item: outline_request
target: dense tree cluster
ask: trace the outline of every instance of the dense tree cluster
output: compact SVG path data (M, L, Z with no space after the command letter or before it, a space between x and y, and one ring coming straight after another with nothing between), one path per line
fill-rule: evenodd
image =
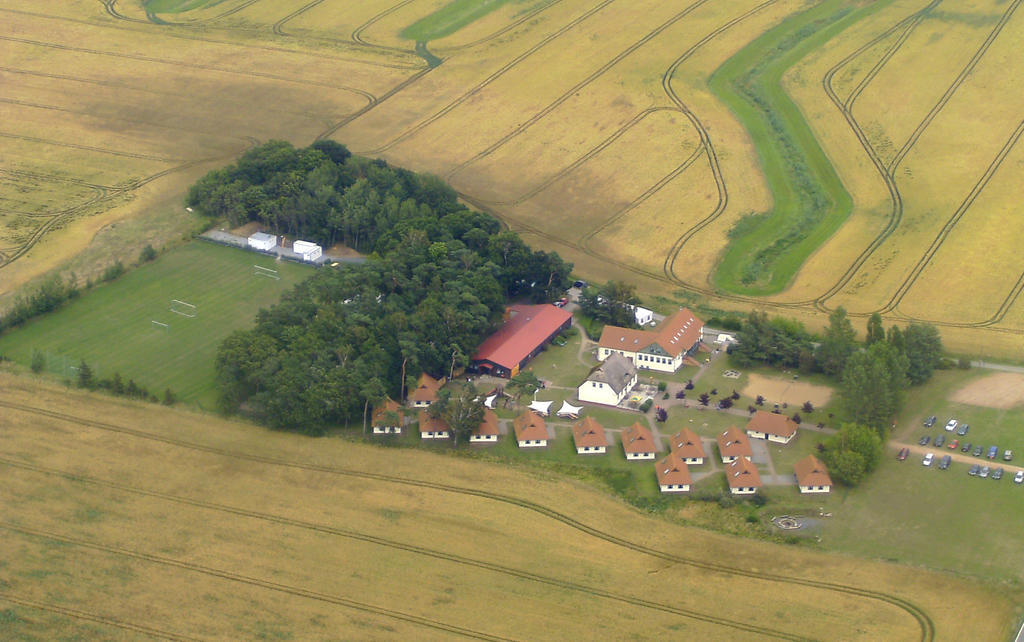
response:
M329 244L334 237L375 252L367 263L338 270L325 268L284 295L279 305L259 313L255 329L233 333L221 346L216 361L217 376L226 409L242 407L273 426L317 434L327 425L355 420L386 395L397 397L421 371L444 377L466 362L478 344L499 322L507 297L529 297L535 301L550 301L564 292L571 267L554 254L533 251L514 233L501 230L497 220L458 204L454 192L440 181L351 156L336 144L297 150L284 143L270 143L247 154L234 166L209 174L193 188L191 198L203 211L259 220ZM258 185L264 200L290 199L288 209L310 206L309 177L330 174L338 203L326 208L333 216L292 215L288 222L264 213L281 211L283 204L259 206L259 198L243 213L222 211L226 194L244 193ZM371 222L349 225L345 222L359 200L372 211ZM394 217L377 209L377 202L395 202ZM282 191L282 182L297 185L297 192Z
M748 316L742 328L737 334L738 344L733 348L732 355L738 365L748 365L759 363L775 367L798 368L813 364L813 356L812 335L797 321L780 317L769 318L766 312L753 311Z

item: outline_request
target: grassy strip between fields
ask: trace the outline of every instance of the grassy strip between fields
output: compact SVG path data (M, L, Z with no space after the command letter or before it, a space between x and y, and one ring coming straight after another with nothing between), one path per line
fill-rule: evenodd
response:
M709 85L714 94L730 107L750 133L775 201L773 210L743 218L730 233L730 241L714 276L716 285L730 292L759 295L776 293L784 289L807 258L838 229L850 214L852 200L797 106L784 91L781 82L783 74L794 64L850 26L891 3L885 0L854 12L844 0L830 0L788 19L753 42L723 64L710 78Z
M442 38L452 34L467 25L508 3L511 0L453 0L449 4L417 21L403 30L400 34L403 38L420 42L425 42Z

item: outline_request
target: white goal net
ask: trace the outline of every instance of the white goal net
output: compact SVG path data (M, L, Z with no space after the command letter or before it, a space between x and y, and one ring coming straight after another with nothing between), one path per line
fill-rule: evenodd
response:
M279 270L267 268L257 265L253 265L253 275L259 277L263 277L275 280L280 280Z
M169 308L170 312L186 317L193 318L197 316L197 308L195 305L179 300L171 300Z

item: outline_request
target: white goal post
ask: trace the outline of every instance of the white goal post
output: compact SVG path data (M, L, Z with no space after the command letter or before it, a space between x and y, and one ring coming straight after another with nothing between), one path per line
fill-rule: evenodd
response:
M276 280L280 279L279 271L275 269L266 268L258 265L253 264L253 276L260 276Z
M176 299L170 301L169 310L173 313L189 318L193 318L197 316L197 308L195 305Z
M168 330L169 328L169 324L154 320L151 321L154 327L164 330Z

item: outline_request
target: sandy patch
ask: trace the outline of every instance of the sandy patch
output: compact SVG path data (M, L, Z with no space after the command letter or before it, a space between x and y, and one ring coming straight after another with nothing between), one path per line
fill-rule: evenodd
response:
M955 392L950 399L956 402L993 408L1004 409L1010 408L1024 404L1024 375L1016 373L997 373L978 379L966 385Z
M749 374L748 383L741 393L752 398L762 394L769 403L783 403L800 406L809 400L815 407L825 406L832 397L833 390L829 387L802 382L798 380L770 378L757 374Z

